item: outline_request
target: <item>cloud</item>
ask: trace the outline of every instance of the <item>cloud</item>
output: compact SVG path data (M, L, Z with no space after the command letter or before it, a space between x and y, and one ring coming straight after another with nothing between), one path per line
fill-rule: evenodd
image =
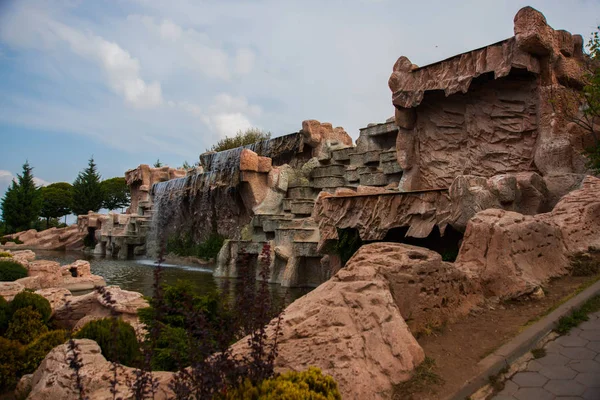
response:
M115 92L123 97L125 101L133 107L142 108L156 107L162 103L162 92L160 83L156 82L147 83L140 76L140 63L116 43L107 40L90 32L83 32L53 19L50 15L34 8L24 7L18 10L8 18L4 18L5 23L0 31L0 35L4 41L14 46L51 49L62 44L67 44L71 51L79 56L94 62L104 71L110 88Z
M11 172L6 170L0 170L0 184L9 184L15 178Z
M236 72L240 75L245 75L249 74L252 70L254 63L255 59L255 55L251 49L243 48L238 50L236 55L235 62L235 68Z
M46 186L52 183L38 177L34 177L33 179L34 183L38 186Z

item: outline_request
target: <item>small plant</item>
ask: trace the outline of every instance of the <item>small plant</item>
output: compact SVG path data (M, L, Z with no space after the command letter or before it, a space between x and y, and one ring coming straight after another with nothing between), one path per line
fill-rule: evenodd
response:
M37 337L47 332L48 329L42 320L41 314L31 307L19 308L13 315L5 335L7 339L18 341L23 344L28 344L31 342Z
M96 341L102 350L102 353L107 360L129 366L137 366L140 361L140 353L139 344L136 337L135 331L130 324L120 319L112 318L105 318L103 319L88 322L84 327L75 334L73 338L80 339L90 339ZM113 337L113 324L116 324L116 343Z
M46 356L53 348L66 342L68 337L66 331L62 330L54 330L43 334L37 338L26 347L23 352L21 370L21 375L33 373Z
M24 291L17 294L10 303L11 314L14 314L18 309L24 308L31 307L40 314L43 322L47 322L51 315L52 310L50 304L48 300L42 296L28 291Z
M444 383L444 380L435 372L436 364L434 359L429 357L425 357L424 361L418 366L414 370L410 379L395 386L393 399L409 399L414 398L414 394L426 391L435 391L435 387Z
M289 372L270 379L266 379L256 386L250 380L246 379L240 387L227 393L226 398L231 400L240 399L301 399L324 400L341 400L341 395L336 382L331 376L323 375L320 369L316 367L309 367L308 370L300 372Z
M0 258L12 258L12 254L7 252L1 251L0 252Z
M0 393L4 393L6 391L14 389L20 376L19 373L22 354L22 347L19 342L0 337Z
M0 281L14 281L22 278L27 277L28 273L27 269L21 264L11 260L4 258L0 259Z
M568 333L571 329L588 320L588 314L595 312L600 310L600 295L591 298L580 308L572 312L571 315L565 316L559 319L558 325L555 329L556 332L562 335Z
M537 359L545 357L546 355L547 354L545 349L543 348L536 348L531 350L532 356L533 354L534 359Z

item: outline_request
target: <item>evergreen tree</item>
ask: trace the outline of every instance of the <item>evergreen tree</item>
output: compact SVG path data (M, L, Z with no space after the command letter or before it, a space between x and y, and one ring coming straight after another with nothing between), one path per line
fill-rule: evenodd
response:
M75 215L82 215L86 214L90 211L96 212L102 208L104 197L100 181L101 178L97 171L96 166L92 156L88 163L88 167L79 173L73 184L73 200L71 209Z
M17 174L17 180L14 179L2 200L1 206L3 217L7 227L7 232L15 232L28 229L37 221L41 208L41 198L39 189L35 185L32 172L33 169L26 160L23 166L22 174Z
M68 215L71 211L73 196L73 188L71 184L64 182L59 182L51 184L40 189L41 195L43 200L41 209L40 216L46 219L46 226L50 225L50 219L55 218L59 218L63 216Z
M113 210L127 206L130 204L130 193L125 178L121 177L115 177L110 179L104 180L101 184L104 196L103 207L109 210Z

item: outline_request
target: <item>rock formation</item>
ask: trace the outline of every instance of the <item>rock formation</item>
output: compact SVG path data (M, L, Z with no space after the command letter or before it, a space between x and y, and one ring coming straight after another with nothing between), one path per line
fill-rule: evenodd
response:
M16 395L20 398L36 400L75 399L80 397L73 378L73 370L66 361L73 354L66 343L55 348L48 354L34 373L23 377L17 388ZM112 364L104 358L97 343L88 339L75 339L82 366L79 373L82 378L82 384L86 391L87 398L98 400L109 400L115 398L111 392L111 380L113 379ZM134 368L120 367L117 375L116 398L132 398L132 391L127 382L135 381ZM153 372L151 377L157 379L157 391L153 397L157 400L173 398L173 394L168 385L173 380L173 373L167 372Z
M70 250L74 251L83 249L83 239L88 232L81 232L77 226L73 225L63 228L50 228L39 232L34 229L4 236L7 239L17 239L24 243L18 244L11 242L6 242L3 246L10 249L20 249L24 248L29 249L60 250Z

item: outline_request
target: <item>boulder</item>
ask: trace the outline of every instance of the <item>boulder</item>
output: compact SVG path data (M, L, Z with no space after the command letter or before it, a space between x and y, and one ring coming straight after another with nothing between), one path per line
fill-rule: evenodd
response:
M28 276L29 277L17 280L30 289L39 289L44 288L59 287L62 282L62 274L59 263L54 261L40 260L29 262L28 271Z
M33 374L24 376L17 389L19 397L35 400L74 399L79 398L79 394L75 386L74 372L66 361L73 354L67 343L54 348L45 358ZM82 366L79 372L86 398L97 400L110 400L115 398L111 392L111 381L113 377L112 364L101 354L101 350L96 342L88 339L74 340ZM135 380L134 368L124 367L119 367L116 388L116 398L130 399L134 397L128 383ZM170 372L152 372L152 378L157 380L157 391L152 397L156 400L173 398L174 394L169 388L169 384L172 380L174 374Z
M337 274L337 278L346 281L375 279L381 274L389 284L395 303L413 333L444 324L466 314L475 306L483 301L479 282L470 279L469 275L455 267L453 263L443 262L440 254L429 249L398 243L381 242L362 246Z
M489 209L477 213L468 223L461 248L455 263L457 267L479 280L486 296L495 296L505 299L513 298L532 293L551 278L563 275L568 272L569 262L560 227L543 215L539 216L527 216L514 212L495 209Z
M72 295L70 291L64 288L48 288L44 289L39 289L34 292L46 298L50 303L53 312L63 306L72 299Z
M82 277L91 275L91 267L89 262L84 260L78 260L70 264L65 265L61 267L61 271L63 276Z
M10 301L14 298L14 296L24 290L25 290L25 286L17 282L0 282L0 297L3 297L5 300Z
M63 306L55 310L54 318L58 325L66 329L72 329L83 318L87 316L94 316L100 318L111 316L111 309L106 301L99 292L94 291L85 295L73 297L70 303ZM116 286L108 286L105 290L110 294L110 298L115 302L112 306L114 312L126 321L137 325L137 309L148 307L148 302L143 298L142 294L136 292L123 290Z
M325 373L333 376L337 381L343 398L370 399L389 399L394 385L408 379L412 370L424 359L424 352L412 335L395 301L391 284L379 265L361 262L360 267L340 270L336 275L287 307L282 317L276 371L303 370L312 365L317 366ZM234 344L232 351L236 354L248 352L247 337ZM273 338L276 319L267 328L267 334Z
M27 267L29 262L33 261L36 259L36 255L33 251L29 250L15 250L11 252L13 260L20 263L26 267Z

